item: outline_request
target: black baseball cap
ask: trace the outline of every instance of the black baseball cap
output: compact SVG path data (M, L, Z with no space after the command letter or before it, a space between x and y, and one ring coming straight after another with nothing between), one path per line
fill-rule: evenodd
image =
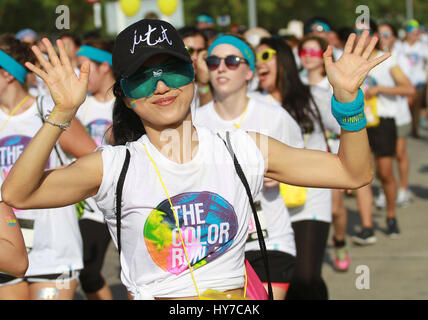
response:
M143 19L129 26L121 32L116 37L112 60L113 71L116 78L127 78L136 72L143 64L147 60L153 56L159 54L168 54L178 58L188 63L192 63L190 56L178 32L172 25L165 21L154 19Z

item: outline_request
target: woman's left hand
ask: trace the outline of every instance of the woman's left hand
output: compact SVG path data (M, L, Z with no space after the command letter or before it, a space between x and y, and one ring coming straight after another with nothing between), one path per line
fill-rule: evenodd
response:
M366 42L370 32L366 30L363 32L354 49L354 43L357 35L353 33L349 36L345 45L344 52L340 59L336 62L333 62L333 50L331 46L328 47L323 56L328 80L333 87L334 95L339 102L346 103L354 101L358 94L358 90L366 77L369 71L389 57L391 53L386 53L380 57L376 58L370 58L378 40L378 37L373 37L367 46Z

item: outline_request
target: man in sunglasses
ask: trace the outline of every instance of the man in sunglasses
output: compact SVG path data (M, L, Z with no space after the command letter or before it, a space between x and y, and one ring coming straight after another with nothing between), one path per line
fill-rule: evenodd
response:
M195 72L195 77L200 101L200 105L207 103L212 100L212 94L210 90L209 82L209 78L207 66L204 60L207 55L207 39L202 31L192 26L186 26L178 30L178 32L183 41L190 56L192 60L193 67Z

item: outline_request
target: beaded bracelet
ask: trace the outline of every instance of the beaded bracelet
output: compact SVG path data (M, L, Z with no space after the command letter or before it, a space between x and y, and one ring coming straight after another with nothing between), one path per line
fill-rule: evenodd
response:
M48 121L49 115L50 114L48 114L44 116L44 120L45 122L50 124L54 126L56 126L65 131L71 124L71 121L67 122L68 123L62 124L56 123L49 120Z
M338 122L341 127L345 130L350 131L359 131L365 128L367 121L364 112L364 94L360 88L356 99L349 103L341 103L337 101L333 94L331 103L332 109L332 113Z

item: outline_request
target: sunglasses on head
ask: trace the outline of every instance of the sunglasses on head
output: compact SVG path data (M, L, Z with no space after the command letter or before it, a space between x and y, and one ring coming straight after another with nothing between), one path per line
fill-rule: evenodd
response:
M299 52L299 57L303 57L307 56L312 57L322 57L323 55L323 51L319 49L318 49L304 48L306 49L301 49Z
M170 88L174 89L185 86L193 81L194 77L194 72L192 64L181 61L176 61L163 64L140 71L128 78L122 78L120 82L121 87L124 93L128 98L137 99L151 96L155 92L158 82L161 81Z
M194 54L192 53L196 53L195 52L199 55L199 53L207 49L205 48L195 49L191 47L187 46L185 46L186 49L190 56Z
M220 65L222 59L223 61L224 59L226 67L231 70L236 70L242 62L243 63L249 64L248 63L243 57L236 56L234 55L230 55L224 58L221 58L217 56L213 55L211 55L205 59L207 65L209 70L212 71L216 70Z
M256 57L257 61L259 61L265 63L269 62L272 58L275 53L276 55L276 50L272 49L266 49L259 53L258 53Z

